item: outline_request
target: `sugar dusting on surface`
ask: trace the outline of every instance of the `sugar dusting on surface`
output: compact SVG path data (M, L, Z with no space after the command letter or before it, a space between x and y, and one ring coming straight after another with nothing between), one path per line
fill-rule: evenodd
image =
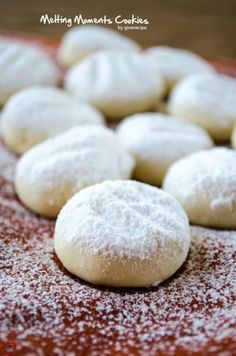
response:
M236 232L217 231L195 227L192 228L192 243L188 259L181 269L170 279L157 287L141 290L133 289L125 290L101 288L92 286L67 273L54 254L52 238L54 226L53 222L29 213L16 199L12 185L12 179L5 174L13 169L14 159L10 154L6 161L6 151L0 147L0 242L1 246L0 303L0 341L15 340L19 352L23 355L76 355L80 354L99 355L123 354L168 355L234 355L236 347L236 337L235 333L236 319L235 303L236 295L236 274L235 269L236 247Z

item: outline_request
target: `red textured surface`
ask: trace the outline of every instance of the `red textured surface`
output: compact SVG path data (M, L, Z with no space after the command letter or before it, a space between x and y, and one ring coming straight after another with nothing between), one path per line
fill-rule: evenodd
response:
M17 159L0 143L0 355L6 354L6 346L10 341L17 347L16 355L25 355L30 352L34 355L107 355L115 354L142 355L236 355L236 274L235 270L236 250L236 232L218 231L196 227L192 228L192 243L188 259L179 271L171 278L157 287L142 290L132 289L112 289L96 287L84 282L68 273L57 259L53 249L53 234L54 222L37 216L26 210L18 200L15 194L13 182L15 164ZM216 67L236 76L236 68L233 64L217 63ZM50 42L50 51L54 51L56 44ZM43 44L44 40L40 39L38 43Z

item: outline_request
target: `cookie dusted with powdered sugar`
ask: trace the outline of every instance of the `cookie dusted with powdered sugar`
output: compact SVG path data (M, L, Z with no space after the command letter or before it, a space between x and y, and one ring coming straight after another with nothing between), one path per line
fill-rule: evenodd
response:
M188 214L191 223L211 227L234 229L236 228L236 151L225 148L216 148L206 151L202 151L191 155L173 164L167 174L164 181L163 189L173 195L180 203Z
M205 60L196 54L186 50L168 47L166 46L155 46L157 47L152 47L144 51L143 53L147 60L153 67L157 73L161 73L165 79L167 84L167 88L170 89L180 80L192 74L196 73L213 72L214 70L213 66Z
M170 355L170 349L173 355L221 355L223 351L232 356L235 352L236 339L235 328L235 301L236 289L235 272L236 232L216 230L198 227L191 227L191 245L187 260L174 276L158 286L143 290L113 289L90 285L66 272L59 260L55 255L53 243L54 222L32 214L24 208L15 195L12 182L16 158L0 143L0 219L1 271L0 275L1 295L1 340L12 340L13 330L17 333L17 351L19 355L30 354L35 355L35 350L40 350L42 355L65 355L92 354L96 355L115 354Z
M72 273L92 283L111 286L130 287L141 287L159 283L172 275L184 262L188 253L190 242L190 230L187 216L177 201L170 195L154 187L134 181L106 181L83 190L70 199L61 212L57 219L54 238L56 252L63 265Z
M144 113L142 114L136 114L128 117L120 123L117 129L117 133L125 146L135 157L137 162L134 172L134 177L149 184L160 185L170 165L179 159L197 151L213 147L213 141L205 130L197 126L180 120L171 116L154 113Z
M236 122L236 79L222 74L212 73L208 73L204 74L197 74L189 77L177 84L171 93L170 100L168 106L168 110L170 114L178 116L185 120L196 124L206 129L213 138L218 141L224 141L229 140L233 127Z
M81 26L75 27L66 32L63 37L60 45L58 51L58 59L61 64L69 67L75 64L80 60L88 55L98 51L107 50L121 50L127 52L138 52L141 48L136 42L129 38L120 34L119 32L106 28L99 26L88 25L86 26Z
M23 43L0 38L0 105L4 104L12 94L24 88L34 85L39 85L43 84L50 85L57 85L60 79L60 72L56 65L45 51L35 45L30 45Z
M130 178L134 165L134 159L125 149L114 132L107 128L97 125L86 125L74 128L54 138L52 138L34 147L24 154L18 162L16 170L15 185L17 193L21 201L29 208L35 212L51 217L56 217L60 210L70 197L85 187L101 182L108 179L126 179Z
M12 96L4 107L2 112L1 129L1 134L6 144L14 151L21 154L25 152L33 146L49 138L57 135L75 126L79 126L85 124L104 124L104 119L101 113L86 102L79 101L65 91L60 89L48 86L34 86L20 91Z
M161 75L157 76L153 74L153 68L147 64L143 57L139 54L126 53L119 51L103 51L89 56L69 70L65 79L65 88L74 94L78 97L86 100L99 109L106 117L118 119L137 112L154 109L163 95L165 88L164 80Z

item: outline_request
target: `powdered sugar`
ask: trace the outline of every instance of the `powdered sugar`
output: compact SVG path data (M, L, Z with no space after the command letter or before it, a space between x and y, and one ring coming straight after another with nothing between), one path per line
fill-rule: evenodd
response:
M228 139L236 120L236 79L222 74L214 73L207 73L205 74L197 74L188 77L176 85L171 94L168 106L168 111L172 114L193 122L205 128L215 139Z
M22 354L46 355L76 355L82 353L110 355L116 353L128 354L132 353L154 355L161 352L170 355L178 353L189 355L195 353L225 355L233 355L236 346L235 329L236 323L235 306L236 284L235 264L236 252L236 232L224 232L194 227L192 229L192 242L188 259L182 268L174 277L157 287L146 290L126 290L101 288L92 286L67 273L54 254L52 240L54 223L31 214L24 209L20 211L14 208L17 203L14 196L8 198L8 208L0 203L1 284L0 331L1 341L15 340L18 352ZM2 196L6 186L13 183L2 178L3 169L0 173L1 182L0 191ZM13 168L13 162L9 161L8 170Z
M8 181L12 182L14 179L14 164L16 163L17 159L15 155L14 155L5 148L6 147L1 146L0 155L0 171L1 177Z
M231 120L235 118L236 104L236 81L234 78L221 74L211 74L202 74L194 75L186 79L182 82L175 88L171 98L170 104L170 108L174 105L175 100L179 100L181 94L182 98L182 102L188 100L186 104L188 105L190 104L203 107L210 112L212 111L217 117L217 118L224 127L224 121L232 119ZM228 117L225 119L225 117L228 113ZM190 103L189 101L193 101ZM227 125L226 121L225 125Z
M153 75L152 67L148 65L140 54L135 54L125 53L121 51L103 51L91 55L84 59L73 67L67 74L65 80L65 87L77 96L88 101L96 107L107 116L111 118L120 118L133 113L152 109L156 106L158 101L162 97L164 89L164 82L161 76Z
M234 208L235 198L234 193L230 193L232 194L228 194L228 196L221 196L218 198L213 199L211 203L211 209L216 212L220 212L226 210L226 209L230 212L232 212Z
M164 144L164 148L162 151L162 155L168 156L174 153L170 148L171 143L173 145L173 149L176 153L176 155L181 156L188 145L188 150L196 150L200 148L207 148L212 145L212 141L207 133L200 127L181 121L181 119L158 113L145 113L141 114L137 114L129 117L122 121L118 128L118 132L126 145L129 146L135 145L139 141L143 143L143 150L141 150L145 156L145 148L150 151L155 148L153 146L155 140L157 145L160 141L160 145ZM155 150L159 151L161 147ZM151 155L155 155L153 151ZM190 146L191 141L191 148Z
M213 72L213 67L206 61L201 57L189 51L181 49L173 48L165 46L155 46L157 47L152 47L143 52L147 59L152 65L154 69L162 74L167 81L168 85L171 86L181 79L192 74L196 73Z
M59 71L55 64L44 50L35 45L30 45L16 41L0 38L0 49L1 53L0 70L1 75L0 78L0 103L2 104L7 100L10 95L23 88L37 84L51 84L53 85L58 83L60 75Z
M59 235L64 240L65 246L73 244L73 248L80 248L85 247L91 255L98 254L120 257L134 258L143 260L152 258L158 251L164 260L166 250L171 242L175 244L176 252L180 250L188 251L189 243L189 229L188 220L186 215L179 204L169 195L157 188L147 185L131 181L106 181L82 191L73 197L65 206L60 213L57 221L55 235Z
M83 124L103 124L103 116L94 108L88 104L82 101L78 101L66 92L62 90L48 86L34 86L23 90L12 96L2 111L2 135L6 143L17 152L22 153L29 149L32 146L50 137L55 136L75 126Z
M18 164L16 174L16 184L17 190L22 200L34 210L40 205L45 207L45 214L48 206L52 212L54 206L58 212L70 197L84 187L97 183L106 179L128 179L131 173L134 165L134 158L128 153L112 130L96 125L84 125L72 129L67 132L38 145L26 153L21 159Z
M175 174L176 190L182 182L185 191L178 189L179 194L183 193L186 196L192 196L203 189L207 190L208 189L213 188L215 193L211 195L217 206L222 200L222 204L227 201L230 202L234 198L233 194L236 181L236 152L225 148L216 148L212 150L200 152L181 160L171 167L169 174ZM170 178L166 177L166 183L167 185ZM180 183L181 176L182 178Z
M105 50L121 50L127 52L135 52L140 50L140 46L135 42L129 38L121 35L121 33L112 30L104 27L98 26L88 25L86 26L74 27L67 32L63 36L61 44L58 50L58 59L63 65L70 66L75 64L84 57L94 52Z
M15 191L13 185L14 176L15 170L15 166L17 159L13 154L9 152L6 148L1 145L0 148L0 191L1 197L11 197L15 195ZM2 186L3 182L5 184Z
M80 180L87 181L86 177L83 178L83 171L79 169L86 161L86 168L84 165L84 175L91 174L91 180L95 182L99 179L100 175L106 176L107 171L107 177L118 178L120 174L127 178L134 162L130 155L126 152L116 136L111 130L94 125L89 126L85 126L72 129L71 130L38 146L23 156L18 167L19 175L23 164L25 168L25 175L28 176L32 183L39 184L45 187L49 186L56 185L58 179L60 180L62 176L61 174L72 170L72 174L68 174L66 178L78 180L77 189L80 189ZM74 172L77 168L79 174L75 176ZM53 174L55 181L51 180Z
M236 201L236 151L225 148L216 148L206 151L201 151L179 161L172 165L164 181L164 189L174 195L186 209L189 214L198 216L199 223L211 224L217 224L217 219L219 224L228 224L228 227L234 227L235 223L236 211L235 207Z
M129 116L119 124L117 131L120 138L129 151L134 154L137 161L136 168L134 174L136 178L155 185L160 185L165 174L170 165L177 160L196 151L209 148L213 146L213 142L205 130L195 125L187 123L174 117L157 113L144 113Z

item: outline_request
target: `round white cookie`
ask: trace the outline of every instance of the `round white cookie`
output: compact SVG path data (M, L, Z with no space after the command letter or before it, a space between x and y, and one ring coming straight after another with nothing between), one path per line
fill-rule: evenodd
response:
M226 148L216 148L211 150L198 152L179 161L173 164L168 172L164 181L164 189L175 197L183 207L188 215L191 223L210 227L227 228L236 228L236 152Z
M83 279L94 284L122 287L141 287L158 284L169 277L177 271L186 259L189 250L190 240L190 230L187 216L181 206L173 197L157 188L134 181L121 181L106 181L83 190L70 199L63 208L57 219L54 238L56 253L66 269Z
M141 48L137 43L131 39L122 35L116 31L99 26L89 25L85 26L81 26L75 27L66 32L62 39L61 43L58 50L58 59L61 64L67 66L72 66L80 60L88 55L98 51L107 50L119 50L131 52L138 52Z
M0 39L0 105L3 105L12 94L26 87L39 84L55 85L59 82L60 76L60 72L56 65L46 52L45 52L40 48L36 46L14 41Z
M114 132L107 128L97 125L85 125L71 129L66 132L48 140L34 147L24 154L18 162L16 171L15 182L16 191L21 201L29 208L33 211L49 217L55 217L69 198L77 192L86 187L108 179L126 179L130 177L134 166L134 159L125 149Z
M180 80L189 75L196 73L209 72L213 72L214 70L213 66L211 65L205 60L196 54L186 50L173 48L165 46L156 46L148 49L143 52L148 61L158 73L161 73L165 79L167 83L167 88L169 89Z
M127 118L121 122L117 129L118 134L122 142L127 148L136 158L136 165L133 176L137 179L153 185L161 185L163 179L168 169L172 163L192 153L203 149L207 149L213 146L213 141L204 129L199 127L182 121L167 115L155 113L145 113L133 115Z
M218 141L222 141L229 140L233 127L236 121L236 79L225 75L215 73L197 74L189 77L177 84L171 93L170 100L168 106L168 110L170 114L178 116L187 121L197 124L206 129L213 138Z
M136 112L148 110L156 107L158 100L162 97L164 90L164 82L161 76L158 77L153 74L153 69L148 65L140 54L133 54L116 51L105 51L91 55L80 62L68 72L65 82L66 88L80 98L87 100L101 111L108 117L115 118L121 118L125 116Z
M11 97L3 109L2 113L1 130L1 134L6 144L14 151L21 154L27 151L28 149L46 139L57 135L75 126L83 124L103 124L104 119L101 113L87 103L78 100L66 92L57 88L46 86L34 86L18 92Z

